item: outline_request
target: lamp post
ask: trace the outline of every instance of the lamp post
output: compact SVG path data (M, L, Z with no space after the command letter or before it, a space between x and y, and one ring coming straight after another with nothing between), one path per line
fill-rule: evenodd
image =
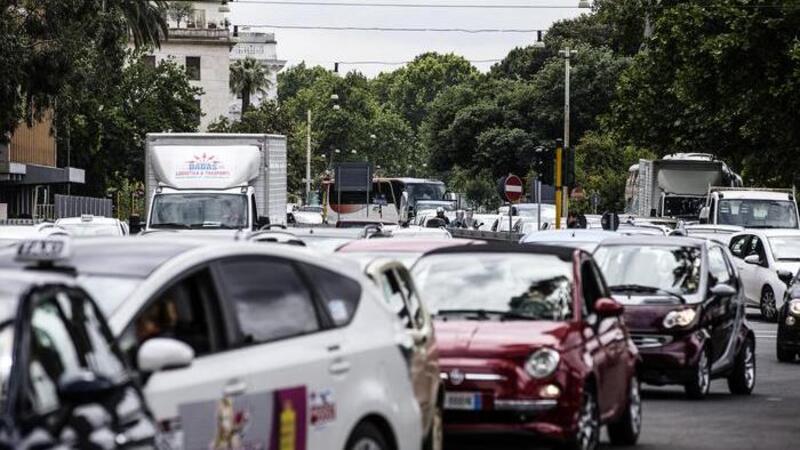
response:
M311 182L311 157L312 135L312 113L310 107L307 110L307 147L306 155L305 200L306 204L309 204L310 200ZM340 110L340 106L338 104L339 96L333 93L330 97L331 102L333 102L333 110L336 111Z
M564 49L559 51L559 54L565 59L565 77L564 110L564 150L569 152L570 146L570 87L571 57L577 54L576 50L567 47ZM564 210L563 215L567 217L569 208L568 203L569 196L568 189L564 189L562 193L563 198L562 202L564 206Z

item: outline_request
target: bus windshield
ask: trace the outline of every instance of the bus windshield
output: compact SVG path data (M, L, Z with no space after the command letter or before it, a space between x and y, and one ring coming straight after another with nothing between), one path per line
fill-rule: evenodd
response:
M409 197L409 203L411 206L415 206L417 201L424 200L443 200L446 190L444 184L432 183L407 183L405 187Z

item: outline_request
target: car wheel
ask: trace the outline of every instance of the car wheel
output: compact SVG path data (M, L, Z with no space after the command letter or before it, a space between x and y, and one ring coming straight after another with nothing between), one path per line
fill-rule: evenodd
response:
M423 449L426 450L443 450L444 431L443 424L443 412L441 406L437 406L434 413L432 420L431 428L424 442Z
M777 318L777 309L775 296L774 292L770 286L765 286L762 291L760 303L760 310L763 319L768 322L776 322Z
M390 448L385 438L381 432L376 426L369 422L362 422L355 428L347 442L346 447L347 450L389 450Z
M630 379L630 391L628 397L628 405L622 417L617 421L608 425L608 432L611 443L615 445L631 446L637 443L641 429L642 419L642 408L640 384L635 376Z
M756 368L755 345L753 339L748 338L737 355L733 372L728 378L728 384L730 392L737 395L748 395L752 393L756 382Z
M692 377L685 385L685 392L689 398L698 400L704 398L708 393L710 388L711 380L710 372L711 362L706 349L703 349L698 362L694 369Z
M582 404L578 418L577 429L575 434L567 444L566 448L570 450L596 450L599 444L600 430L600 423L599 414L596 397L594 392L588 385L584 390Z

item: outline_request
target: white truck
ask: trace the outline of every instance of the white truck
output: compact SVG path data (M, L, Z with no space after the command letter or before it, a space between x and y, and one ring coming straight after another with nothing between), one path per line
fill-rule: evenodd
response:
M747 229L771 229L775 228L788 229L800 229L800 218L797 207L794 189L775 189L710 187L708 191L705 206L700 210L700 223L717 225L738 226Z
M716 159L713 155L704 153L680 153L666 156L659 160L641 160L630 168L626 187L625 198L626 202L625 213L643 217L664 217L691 220L698 219L700 210L705 202L709 186L726 186L737 187L742 185L741 177L735 173L723 162Z
M221 230L256 230L268 224L285 224L287 197L287 145L285 136L261 134L169 133L149 133L146 139L145 180L147 217L144 230L201 230L217 232Z

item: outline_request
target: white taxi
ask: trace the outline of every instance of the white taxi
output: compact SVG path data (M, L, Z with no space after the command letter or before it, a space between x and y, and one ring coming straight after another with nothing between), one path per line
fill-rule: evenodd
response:
M112 236L125 236L129 234L129 229L126 223L115 218L111 218L91 215L81 215L83 216L58 219L55 223L56 226L65 230L73 237L89 237Z
M73 257L53 267L64 265L75 271L79 283L98 300L123 351L136 358L150 405L172 448L379 449L419 449L423 440L421 414L410 379L411 362L402 351L406 331L372 284L356 266L330 256L322 261L317 254L291 246L155 238L100 238L73 242ZM13 255L0 250L0 267L14 266Z

